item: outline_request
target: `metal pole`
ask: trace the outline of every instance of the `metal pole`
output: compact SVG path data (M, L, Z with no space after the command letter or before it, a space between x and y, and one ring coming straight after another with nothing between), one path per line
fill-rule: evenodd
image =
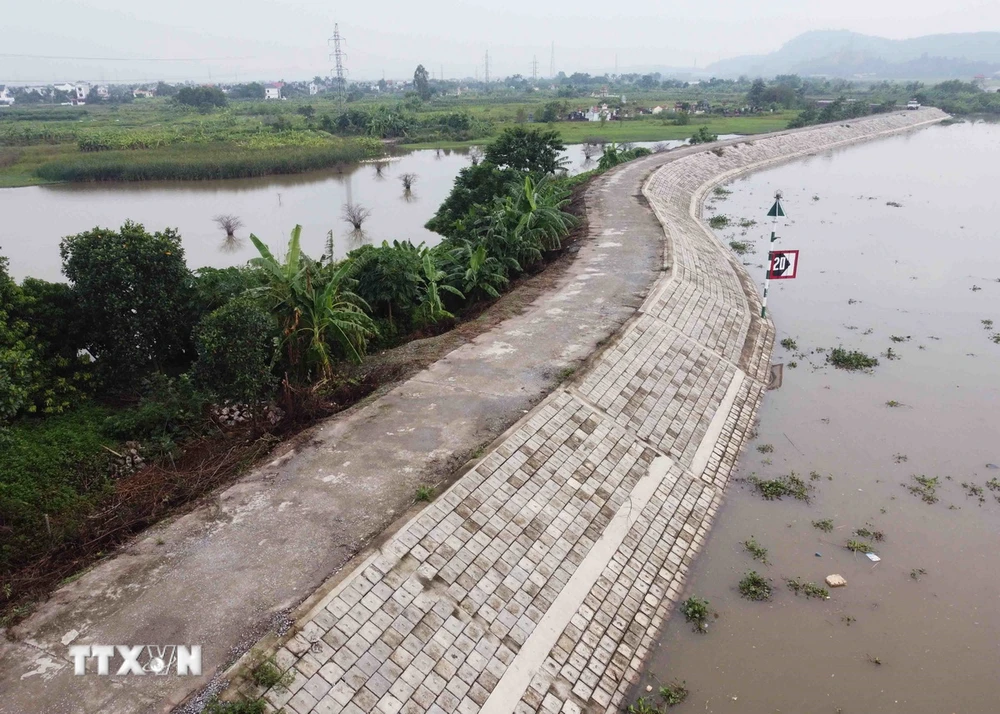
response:
M767 248L767 256L761 313L761 318L765 318L770 276L772 265L772 253L771 246L777 238L776 233L776 225L777 217L785 215L780 203L780 199L782 195L780 191L775 191L775 202L772 206L767 215L772 218L772 229L769 242Z

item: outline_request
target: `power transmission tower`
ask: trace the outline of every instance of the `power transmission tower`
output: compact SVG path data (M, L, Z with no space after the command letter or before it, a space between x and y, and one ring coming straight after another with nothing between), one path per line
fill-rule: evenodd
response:
M490 68L489 52L487 48L485 55L485 69L484 76L486 85L490 83L490 76L489 72Z
M533 56L532 69L533 82L537 83L538 73L538 63L537 56Z
M346 87L345 72L342 60L348 56L342 51L341 44L342 40L346 42L339 32L339 24L335 23L335 29L333 37L328 42L333 42L334 51L331 56L335 61L336 89L339 101L342 107L346 100Z
M444 79L443 64L439 66L440 72L439 80L443 81Z
M554 42L553 40L551 45L550 66L550 76L554 79L556 74L555 69L555 59Z

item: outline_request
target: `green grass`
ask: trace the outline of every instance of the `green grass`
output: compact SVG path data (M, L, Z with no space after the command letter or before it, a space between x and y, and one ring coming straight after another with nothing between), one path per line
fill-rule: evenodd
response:
M157 180L192 180L258 177L267 175L300 173L352 162L377 155L377 151L372 145L350 140L342 140L314 146L280 146L257 149L239 147L221 143L202 146L182 145L138 151L111 151L70 155L40 165L35 173L42 180L52 182L134 181Z
M834 526L832 519L820 519L812 522L813 527L825 532L832 532Z
M85 523L88 516L110 487L110 480L105 474L110 455L103 447L116 448L114 442L100 433L103 422L110 412L98 406L88 405L60 415L20 419L0 433L0 512L3 526L10 529L0 540L0 571L17 568L73 539Z
M742 117L693 117L690 126L676 126L657 118L645 117L617 122L608 121L602 128L600 122L572 122L564 121L536 125L547 129L551 128L558 131L565 144L580 144L591 138L599 138L615 143L646 141L659 141L689 139L700 126L707 126L710 133L721 134L757 134L783 130L791 119L798 115L793 111L765 115ZM459 148L488 143L488 138L469 141L432 141L407 144L406 148ZM583 107L594 100L566 100L573 105L578 103Z
M434 493L434 489L432 486L424 485L419 485L416 490L416 500L419 502L429 502L433 499Z
M250 679L258 686L266 690L274 688L285 689L294 681L294 673L290 670L284 674L278 667L273 656L262 661L250 671Z

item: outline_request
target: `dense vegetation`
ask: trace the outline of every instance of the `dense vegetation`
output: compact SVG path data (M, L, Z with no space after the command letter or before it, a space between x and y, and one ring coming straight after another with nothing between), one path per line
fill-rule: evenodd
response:
M538 270L557 253L577 221L568 211L569 181L556 173L561 145L555 133L517 128L504 133L478 164L462 171L450 196L430 223L446 237L434 248L397 241L359 247L342 260L308 256L300 250L300 227L293 229L284 255L276 256L254 235L250 236L260 255L244 267L189 270L180 238L172 229L154 232L129 221L118 229L98 228L63 239L60 251L68 283L13 282L0 258L0 431L0 591L8 611L57 577L160 517L171 507L197 496L249 465L281 436L349 401L353 384L347 365L361 362L372 345L381 348L446 329L479 304L499 297L521 275ZM619 162L644 153L607 148Z

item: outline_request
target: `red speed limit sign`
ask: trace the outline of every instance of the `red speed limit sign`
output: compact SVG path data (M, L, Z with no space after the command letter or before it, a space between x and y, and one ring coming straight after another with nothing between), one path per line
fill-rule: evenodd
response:
M768 279L792 279L796 278L798 262L799 250L782 250L778 251L770 251L769 258Z

